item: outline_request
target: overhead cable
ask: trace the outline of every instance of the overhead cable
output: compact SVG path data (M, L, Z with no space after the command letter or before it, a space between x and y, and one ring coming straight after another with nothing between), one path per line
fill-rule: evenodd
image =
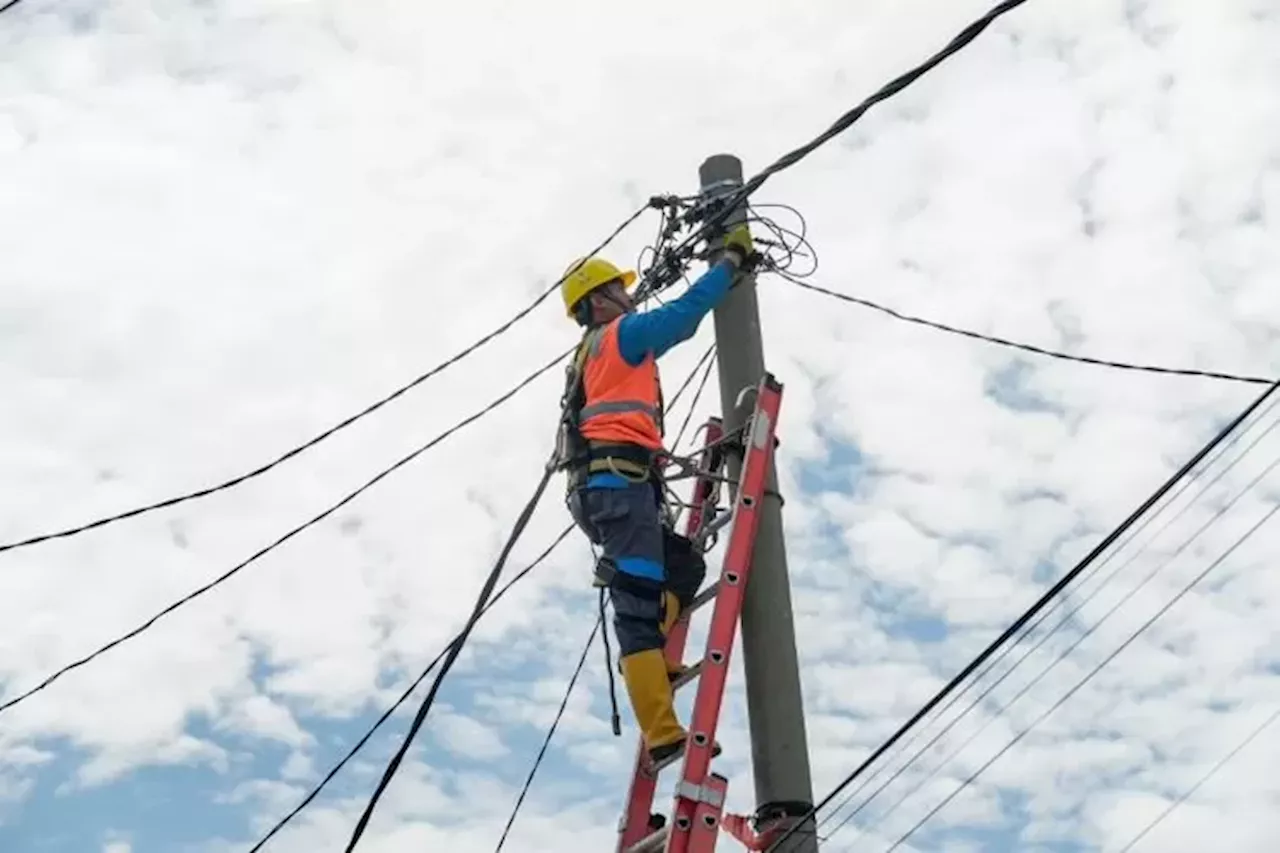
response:
M1280 510L1280 503L1273 503L1271 509L1257 521L1171 599L1128 637L1117 648L1094 667L1057 701L1038 716L970 776L888 848L883 853L890 853L904 843L1001 757L1065 703L1140 636L1166 614L1169 610L1206 577Z
M994 713L888 809L876 817L875 825L883 825L889 816L933 779L939 771L953 761L1011 707L1017 703L1102 626L1113 615L1166 569L1259 483L1280 465L1279 455L1267 467L1225 504L1217 508L1199 528L1161 561L1136 584L1131 587L1096 620L1009 699L996 707ZM903 770L935 744L961 719L970 713L1049 639L1074 619L1114 577L1144 551L1146 547L1115 569L1084 599L1051 628L997 680L989 686L945 728L909 760ZM1200 492L1202 496L1212 484Z
M276 823L247 853L257 853L281 830L314 801L317 797L346 765L411 696L447 653L462 638L459 633L449 642L409 685L395 702L386 709L337 764L332 767L315 787L287 814ZM482 616L506 594L514 585L522 580L548 557L569 535L576 527L572 524L564 528L554 541L528 565L497 591L482 612Z
M103 654L145 632L161 619L222 584L250 565L304 531L327 518L388 476L414 460L452 435L491 412L566 358L574 350L570 349L562 353L526 377L509 390L478 411L465 418L383 470L359 487L309 520L295 527L226 572L167 606L136 627L105 644L93 652L62 667L25 692L0 704L0 714L48 687L64 675L87 664Z
M1060 579L887 739L799 820L770 844L768 851L774 851L820 810L825 807L880 759L1015 636L1034 618L1048 606L1094 562L1212 452L1223 443L1280 387L1279 383L1270 386L1201 448L1180 468L1077 564Z
M325 780L302 801L293 811L275 826L271 833L252 849L249 853L255 853L257 849L260 849L262 844L283 827L290 820L310 804L320 792L328 782L349 761L378 727L408 698L413 691L440 660L445 653L456 654L456 651L461 651L462 644L466 642L466 635L470 629L472 622L468 622L468 627L455 637L450 647L435 658L419 677L393 706L389 708L383 714L379 720L352 750L325 777ZM528 567L514 578L487 603L480 610L479 616L483 616L504 593L532 570L537 565L547 557L552 549L562 542L575 526L571 524L562 532L552 546L545 551ZM440 681L442 681L447 670L441 670L436 678L435 683L431 689L431 694L428 695L419 711L419 717L415 718L415 723L404 737L404 741L401 747L401 756L407 749L421 724L421 720L425 720L426 712L434 698L435 690L439 688ZM384 772L383 781L379 786L366 809L364 821L369 816L385 785L396 772L399 762L398 760L393 760L392 765L388 766L387 771ZM526 792L532 782L545 753L545 749L550 742L556 730L556 724L553 724L552 729L548 734L544 744L543 750L536 759L526 783ZM532 509L532 502L531 505L525 507L525 511L521 515L521 520L517 521L516 528L512 530L511 538L508 539L507 548L509 549L524 529L525 524L527 520L527 515ZM681 385L680 389L671 397L671 406L675 406L682 395L690 385L691 381L698 373L698 369L701 363L701 359L698 365L694 366L689 375ZM516 803L516 811L512 813L511 822L508 822L508 830L516 819L517 814L520 810L521 804L524 800L524 792ZM364 831L364 827L361 825L357 827L356 835L351 840L352 847L347 849L352 849L355 845L358 838ZM494 570L494 574L490 575L490 579L495 579L502 568L502 562L503 558L499 558L499 564ZM691 410L698 405L698 401L701 394L701 388L699 388L698 394L695 394L694 400L691 404ZM540 486L538 494L541 494L541 489L547 485L547 476L544 475L543 481ZM567 690L573 690L573 682L578 678L576 673ZM590 638L595 638L595 631L592 632ZM707 359L708 355L704 355L703 360ZM608 637L605 637L605 642L608 642ZM502 838L506 838L506 833L504 833ZM581 669L581 662L578 668ZM557 715L557 725L559 718Z
M603 599L600 612L577 666L568 684L558 712L551 724L514 806L494 853L500 852L518 815L547 751L584 664L599 629L604 628L607 658L608 628L604 624ZM670 401L670 407L674 406L689 387L705 362L710 362L691 403L680 433L670 445L672 452L678 451L682 436L703 394L715 350L714 342L696 364Z
M450 645L427 695L422 702L400 746L390 760L355 826L344 853L353 852L363 835L380 799L400 766L417 733L425 720L445 677L449 672L465 644L474 626L482 615L512 549L530 520L554 472L553 466L547 464L538 484L519 516L477 598L470 617L454 643Z
M601 628L608 629L603 624L603 618L598 615L575 669L571 676L558 709L536 756L493 853L500 853L515 822L565 711L570 698L582 671L589 653Z
M1269 727L1280 717L1280 708L1278 708L1258 726L1253 730L1234 748L1216 763L1187 790L1173 801L1138 833L1135 837L1116 853L1127 853L1193 795L1218 772L1241 752L1250 745Z
M736 211L739 205L752 195L772 176L795 165L854 124L872 107L899 94L930 71L971 43L997 19L1024 4L1028 0L1004 0L964 29L939 51L920 64L889 82L859 104L842 115L826 130L807 143L783 155L732 191L723 193L710 200L714 205L714 210L705 220L700 228L671 253L674 257L691 256L695 241L712 237ZM637 292L647 292L643 285Z
M541 292L534 300L503 323L459 352L388 394L301 444L292 448L274 459L246 472L214 485L120 512L69 528L0 545L0 553L80 534L124 520L198 499L233 488L262 475L310 449L402 396L438 374L469 356L486 344L510 330L518 322L526 317L545 300L577 266L573 266L552 285ZM598 253L660 199L651 199L649 203L632 213L598 246L587 255Z
M1111 569L1098 585L1057 623L1042 634L1038 640L927 742L915 752L855 808L846 814L837 825L826 833L825 840L834 836L869 805L981 703L1053 636L1064 627L1110 583L1192 508L1227 474L1231 471L1280 425L1278 418L1253 439L1245 449L1198 489L1197 493L1126 559ZM1123 552L1155 521L1162 515L1235 445L1280 403L1277 396L1247 429L1239 431L1220 447L1206 464L1189 475L1159 508L1147 514L1125 539L1077 579L1077 587L1082 587ZM1007 656L1039 629L1068 600L1061 596L1032 622L939 710L935 719L941 720L954 705L995 670ZM819 829L833 819L880 775L887 765L881 764L818 824ZM945 760L877 818L880 824L907 799L919 790L946 764ZM903 753L910 749L921 732L917 729L909 740L903 742ZM1218 515L1230 508L1230 504L1220 509ZM1189 540L1182 545L1179 553L1189 545Z
M1103 359L1057 351L992 335L988 335L915 316L908 315L866 299L835 291L779 273L783 278L796 286L846 302L875 310L902 321L981 341L1038 355L1063 360L1130 371L1208 378L1259 385L1268 385L1276 380L1268 378L1216 371L1185 368L1176 368Z

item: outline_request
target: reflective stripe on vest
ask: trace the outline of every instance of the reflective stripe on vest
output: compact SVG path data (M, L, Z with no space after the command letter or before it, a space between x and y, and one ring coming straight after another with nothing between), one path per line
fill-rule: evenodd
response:
M652 450L662 449L659 377L656 362L650 352L639 366L631 366L623 358L618 346L619 318L602 327L591 331L586 342L587 351L583 372L585 400L579 415L580 432L589 441L632 444Z

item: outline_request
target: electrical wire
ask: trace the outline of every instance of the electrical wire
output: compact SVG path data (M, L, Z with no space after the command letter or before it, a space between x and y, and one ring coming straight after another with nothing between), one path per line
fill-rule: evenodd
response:
M672 445L673 450L679 447L699 403L715 365L715 361L712 357L716 351L716 346L714 342L704 355L702 361L706 362L699 385L695 393L693 404L691 405ZM694 371L694 375L702 364L701 361Z
M588 655L603 624L602 618L598 616L575 669L569 681L556 714L548 730L521 790L495 849L493 853L500 853L515 822L565 711L569 700L584 667Z
M680 398L690 386L704 364L708 362L716 351L716 344L713 342L699 359L694 367L667 405L668 409L673 408ZM679 438L672 444L673 451L679 443ZM701 397L700 390L694 397ZM687 415L692 416L692 407Z
M380 798L398 769L414 738L424 722L442 682L465 643L473 626L487 608L487 601L510 551L526 526L554 471L554 455L547 465L532 498L522 511L500 555L475 604L471 618L448 651L428 694L421 704L399 749L389 763L354 829L345 853L351 853L361 838ZM673 399L673 404L690 384L687 380ZM530 776L530 781L542 759L540 754ZM696 366L690 377L697 372ZM572 349L559 358L567 356Z
M410 684L395 702L386 709L337 764L332 767L315 787L288 813L275 824L247 853L257 853L281 830L314 801L350 760L354 758L372 737L411 696L442 659L450 648L460 640L460 633L449 642ZM576 527L571 523L528 565L497 591L481 612L483 617L514 585L522 580L553 553Z
M451 669L486 606L511 551L530 520L554 472L553 466L548 463L533 494L520 514L476 600L472 613L463 629L448 650L427 695L422 702L400 746L390 760L357 822L344 852L351 853L360 841L381 798L398 769L426 718L445 677Z
M1277 709L1243 740L1199 778L1195 784L1176 799L1149 823L1129 842L1116 853L1127 853L1172 813L1192 796L1220 770L1253 742L1280 717L1280 709Z
M933 779L941 769L953 761L994 722L1038 684L1114 614L1167 568L1260 482L1280 464L1279 455L1275 460L1225 504L1217 509L1198 529L1150 572L1107 609L1097 620L1033 678L1021 687L1010 700L996 707L993 713L983 724L883 813L878 816L873 826L885 824L889 816ZM1063 628L1125 568L1146 550L1146 546L1116 569L1078 605L1053 627L994 683L989 686L961 713L908 761L906 765L875 793L880 792L904 770L935 744L961 719L968 715L1050 638ZM1196 498L1202 496L1213 484L1209 483ZM1266 436L1275 427L1274 423L1259 439ZM1247 449L1245 454L1234 461L1233 466L1249 453ZM1214 482L1227 472L1229 468L1222 472ZM875 794L862 804L867 805ZM1195 504L1193 500L1184 510Z
M530 303L506 321L459 352L378 400L276 458L249 471L213 485L100 518L77 526L0 545L0 553L77 535L124 520L212 495L235 487L265 474L373 413L419 386L426 381L469 356L486 344L505 333L539 306L579 264L570 268L552 285L544 290ZM656 198L634 212L617 227L588 257L604 249L646 211L660 200Z
M822 840L830 840L869 805L967 715L973 712L987 697L1086 606L1111 582L1180 519L1224 477L1255 449L1257 445L1280 425L1278 418L1251 441L1247 447L1198 490L1192 498L1122 563L1112 569L1092 591L1056 625L1043 634L1040 639L931 739L915 753L833 828ZM1272 400L1260 416L1244 430L1237 432L1200 468L1191 474L1159 509L1147 515L1123 542L1079 578L1078 587L1087 583L1120 554L1163 514L1213 466L1223 459L1232 448L1280 404L1280 397ZM1059 598L1036 618L1025 630L941 708L935 719L939 720L974 687L990 675L1001 662L1058 611L1066 599ZM818 824L819 829L830 821L879 776L888 765L883 763ZM927 777L877 818L880 824L907 799L917 791L946 764L944 760ZM903 745L900 755L910 749L921 733L917 730Z
M890 853L905 842L1017 743L1059 708L1139 637L1162 617L1177 603L1280 510L1280 503L1274 503L1272 508L1201 572L1187 584L1167 603L1140 626L1115 650L1100 662L1065 694L966 779L953 791L888 848L884 853Z
M161 619L224 583L242 570L304 531L319 523L358 497L379 482L462 429L493 411L562 361L574 350L570 348L529 375L503 394L478 411L465 418L383 470L359 487L309 520L295 527L226 572L167 606L136 627L105 644L93 652L62 667L25 692L0 704L0 714L44 690L66 674L87 664L116 647L144 633Z
M700 227L671 253L676 257L692 257L694 242L712 238L735 213L741 204L756 192L770 177L795 165L854 124L872 107L899 94L943 62L970 44L996 20L1024 4L1028 0L1004 0L965 28L940 50L918 65L895 78L841 116L826 130L803 145L783 155L734 190L708 198L704 197L694 213L709 213ZM647 293L647 283L643 283L637 293Z
M0 15L7 11L18 5L23 0L10 0L6 4L0 7Z
M1216 371L1185 368L1174 368L1155 365L1132 363L1071 354L981 333L902 313L869 300L832 290L793 278L784 272L778 272L782 277L796 286L846 302L875 310L898 320L973 339L1042 356L1063 360L1131 371L1208 378L1259 385L1270 385L1275 379Z
M568 701L599 629L603 627L605 631L604 638L607 658L608 641L607 628L604 624L604 606L602 598L601 610L576 669L569 682L558 712L545 737L541 748L537 754L494 853L500 852L517 817L556 731ZM714 350L714 343L691 371L670 402L670 407L675 405L697 375L704 361L708 361ZM688 416L696 409L705 385L705 373L704 382L699 388L690 406ZM677 450L680 442L679 436L670 446L673 451Z
M769 845L768 852L777 851L780 846L891 749L1052 602L1079 576L1180 482L1184 479L1211 453L1228 439L1280 386L1277 382L1268 388L1227 424L1096 546L1074 567L1061 578L900 727L824 797Z

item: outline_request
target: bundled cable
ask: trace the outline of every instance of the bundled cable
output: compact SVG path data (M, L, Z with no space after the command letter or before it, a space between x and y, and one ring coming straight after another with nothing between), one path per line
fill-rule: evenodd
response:
M825 834L829 840L867 807L963 719L973 712L1002 684L1051 638L1066 627L1100 593L1143 554L1168 530L1183 517L1280 425L1280 420L1273 420L1244 449L1197 489L1194 495L1123 561L1119 561L1085 597L1052 626L1010 666L865 798ZM1142 533L1173 506L1211 468L1222 460L1247 432L1260 424L1280 403L1280 398L1274 398L1261 415L1246 429L1238 431L1201 467L1195 470L1160 507L1147 515L1123 541L1078 579L1077 586L1082 587L1138 539ZM939 710L935 719L942 719L963 696L989 676L1004 659L1043 625L1067 600L1061 597L1044 611ZM872 773L819 823L819 829L832 820L878 777L885 764ZM945 759L877 818L881 822L927 784L950 759ZM1173 559L1172 555L1102 617L1103 621ZM979 736L989 722L952 752L952 758ZM1182 544L1174 555L1183 551L1206 529L1206 524L1196 535ZM1222 516L1243 493L1215 513L1211 521ZM905 753L915 741L918 730L903 744ZM1031 688L1028 683L1009 704Z
M1208 378L1258 385L1270 385L1275 379L1216 371L1187 368L1178 368L1105 359L1057 351L992 335L988 335L897 311L867 299L836 291L803 281L783 270L774 269L780 276L799 287L848 303L872 309L901 321L1037 355L1063 360L1130 371Z
M384 469L365 483L307 521L296 526L221 575L170 604L134 628L103 645L91 653L65 665L28 690L0 704L0 714L45 689L66 674L87 664L116 647L142 634L163 618L221 585L255 562L306 530L318 524L351 502L385 478L414 460L452 435L490 413L566 358L572 350L567 350L536 370L498 398Z
M796 821L769 845L768 851L774 851L844 790L879 760L1030 623L1041 612L1060 596L1076 579L1168 493L1192 472L1204 459L1233 435L1236 431L1280 386L1278 382L1272 385L1231 421L1094 548L927 702L834 788L801 819Z
M263 475L315 446L394 401L475 352L486 344L504 334L541 304L579 264L572 267L554 283L539 294L527 305L506 321L459 352L386 395L299 445L251 470L213 485L100 518L80 525L7 543L0 543L0 553L77 535L124 520L198 499L233 488ZM656 208L665 212L678 202L669 197L657 196L635 211L612 231L610 235L589 254L595 254L607 246L648 209Z

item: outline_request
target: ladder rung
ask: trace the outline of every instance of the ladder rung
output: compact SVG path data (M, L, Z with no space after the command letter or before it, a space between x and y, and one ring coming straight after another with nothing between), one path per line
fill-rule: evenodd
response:
M677 691L684 686L696 680L701 675L706 659L702 659L685 670L677 679L672 682L672 690Z
M667 839L670 829L668 825L642 839L638 842L627 849L626 853L660 853Z
M685 615L689 615L695 612L717 597L720 582L717 580L710 585L699 594L685 611Z

